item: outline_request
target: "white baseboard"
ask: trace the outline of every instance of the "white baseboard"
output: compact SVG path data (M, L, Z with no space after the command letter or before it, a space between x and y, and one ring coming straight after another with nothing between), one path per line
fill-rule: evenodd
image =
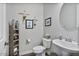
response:
M26 54L33 53L33 50L28 50L30 51L24 51L18 54L21 56Z

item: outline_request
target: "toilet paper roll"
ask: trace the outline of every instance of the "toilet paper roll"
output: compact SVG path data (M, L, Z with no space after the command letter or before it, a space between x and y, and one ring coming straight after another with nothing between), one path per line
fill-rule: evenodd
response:
M27 39L26 42L26 43L30 43L31 41L31 39Z
M28 42L31 42L31 39L28 39Z

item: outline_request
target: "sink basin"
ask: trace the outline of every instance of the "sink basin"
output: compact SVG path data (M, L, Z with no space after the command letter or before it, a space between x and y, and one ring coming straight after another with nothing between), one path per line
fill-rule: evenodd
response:
M79 52L79 48L78 43L74 42L70 42L63 40L65 39L59 40L60 39L56 39L52 40L52 43L58 47L60 47L60 50L64 51L65 54L65 52L70 53L78 53Z

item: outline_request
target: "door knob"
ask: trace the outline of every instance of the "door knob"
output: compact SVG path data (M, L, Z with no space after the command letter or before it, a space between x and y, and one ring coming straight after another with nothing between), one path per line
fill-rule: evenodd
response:
M10 44L7 42L6 41L4 45L5 45L5 46Z

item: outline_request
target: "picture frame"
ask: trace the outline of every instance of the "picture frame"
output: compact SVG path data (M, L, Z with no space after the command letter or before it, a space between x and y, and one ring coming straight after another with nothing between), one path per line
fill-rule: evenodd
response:
M33 29L33 20L27 19L25 21L25 28L28 29Z
M51 17L50 17L46 19L45 20L45 26L51 26Z

